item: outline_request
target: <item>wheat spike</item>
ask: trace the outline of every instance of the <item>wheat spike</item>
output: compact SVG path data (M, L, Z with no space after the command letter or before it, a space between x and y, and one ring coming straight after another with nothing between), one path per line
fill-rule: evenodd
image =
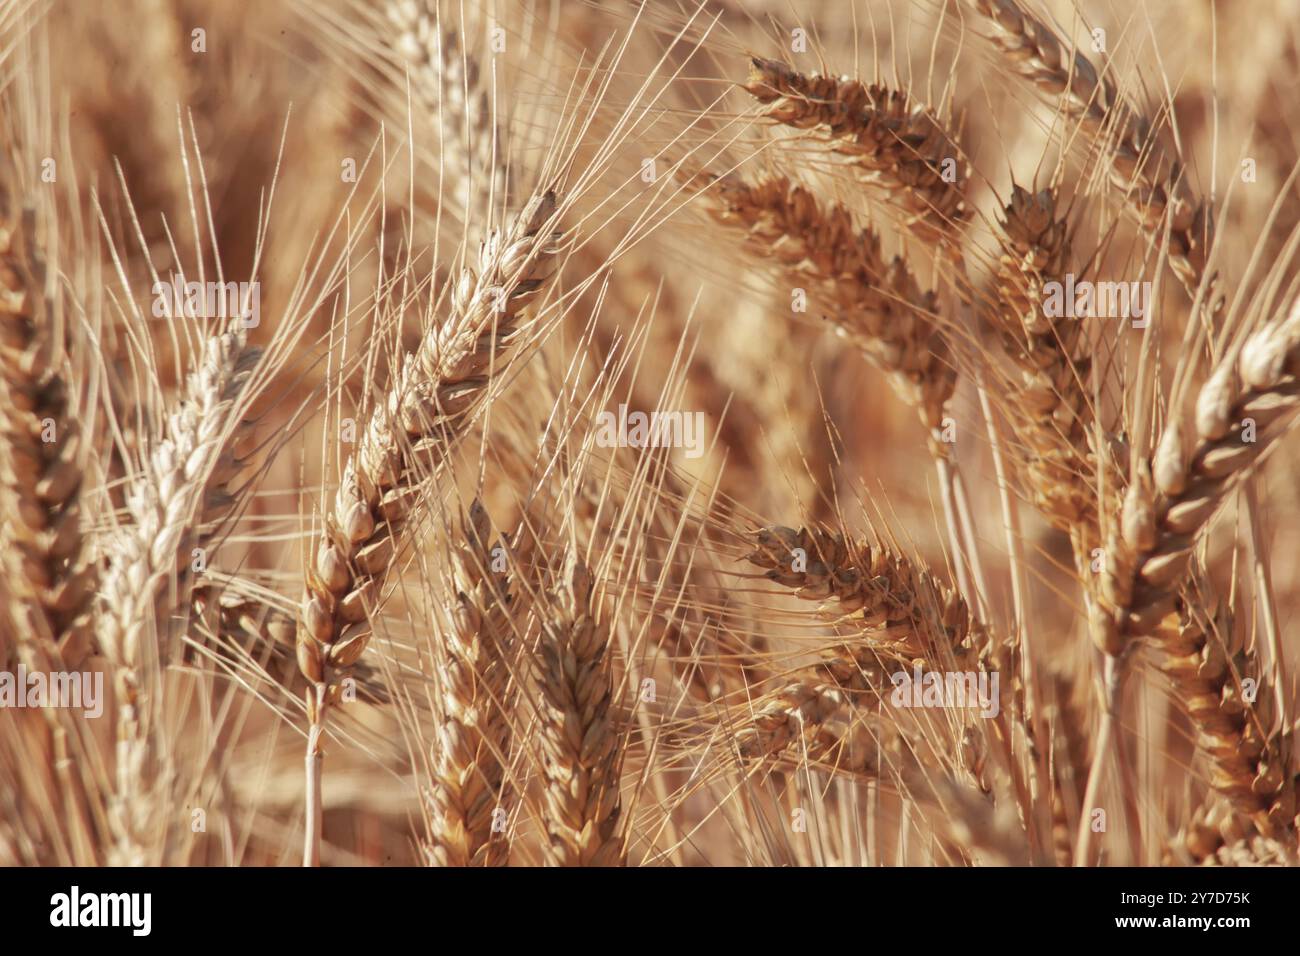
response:
M914 105L906 92L850 79L800 73L776 61L752 58L750 74L744 88L764 106L763 116L796 129L820 129L837 153L846 156L865 183L881 189L905 210L908 225L926 240L946 236L971 215L963 194L968 171L954 137L930 110Z
M521 310L538 295L547 281L558 235L545 231L555 211L555 196L548 192L530 204L505 234L493 234L481 247L478 273L466 268L455 284L449 317L426 333L417 352L406 356L398 375L371 416L354 453L349 458L308 574L299 641L299 665L310 682L328 686L360 657L371 632L367 614L377 601L380 585L398 549L406 519L422 486L422 479L444 461L450 447L464 433L489 389L489 374L500 374L520 330Z
M1077 538L1076 553L1088 557L1097 537L1096 495L1088 480L1091 437L1091 398L1087 390L1092 363L1083 346L1080 323L1072 318L1049 316L1044 306L1046 283L1061 281L1068 267L1070 240L1067 222L1056 214L1056 191L1048 188L1033 194L1015 185L1001 221L1001 250L995 275L997 303L985 312L1003 340L1004 350L1016 368L1005 402L1016 436L1026 451L1030 498L1052 525Z
M1018 0L965 0L992 30L990 38L1014 71L1055 102L1063 103L1070 117L1081 123L1094 137L1105 142L1112 183L1125 195L1127 207L1143 228L1159 237L1166 217L1170 218L1169 264L1193 297L1205 271L1214 222L1208 204L1196 202L1178 162L1170 159L1152 124L1123 101L1112 77L1100 75L1094 65L1077 50L1072 53L1050 28L1030 14Z
M384 7L388 19L398 31L391 44L410 67L413 87L422 105L439 124L446 160L442 167L465 222L479 206L482 196L502 203L510 175L487 91L481 84L477 60L464 49L455 30L441 28L438 10L427 0L386 0Z
M78 667L89 648L91 601L95 586L95 571L83 546L81 491L84 470L83 439L72 407L66 374L69 361L60 343L53 342L52 317L44 313L45 264L36 244L34 210L17 219L0 211L0 394L8 410L0 422L0 471L5 505L12 520L5 521L3 538L16 573L14 583L19 639L39 638L47 654L71 667Z
M130 481L125 500L131 523L116 533L102 577L96 634L102 651L113 667L118 707L118 744L117 785L109 816L115 842L109 861L116 865L140 865L148 860L144 829L150 824L144 788L150 786L149 754L142 702L144 671L153 654L164 661L171 634L173 606L189 607L187 594L179 593L174 603L171 582L180 593L189 582L187 541L194 539L196 518L209 498L214 474L223 479L229 437L239 424L231 416L262 352L248 345L242 317L203 343L196 370L188 377L184 401L168 415L163 435L146 457L142 471ZM154 652L146 655L145 642L154 642Z
M707 208L718 222L744 230L746 244L757 253L781 265L795 281L812 281L831 312L829 318L836 330L888 374L895 389L917 411L928 430L933 453L946 455L946 447L938 440L946 404L954 392L956 377L945 342L932 320L937 308L935 294L922 291L901 256L884 259L879 238L871 229L856 229L849 210L839 203L824 208L810 191L782 177L771 177L750 186L733 178L717 181Z
M1111 655L1121 652L1129 636L1149 634L1176 609L1178 585L1185 579L1194 543L1236 482L1247 475L1300 404L1300 298L1285 317L1254 332L1239 351L1224 356L1198 393L1194 426L1196 443L1188 456L1184 452L1182 423L1176 418L1167 423L1149 470L1141 472L1128 491L1107 556L1101 598L1107 614L1098 623L1097 642Z
M541 714L539 740L543 766L547 863L556 866L619 866L625 864L626 850L619 826L621 812L620 789L623 747L615 704L609 625L595 596L591 572L570 552L552 595L535 660Z
M472 503L453 557L453 577L457 590L449 621L445 622L443 655L438 663L437 678L442 713L433 755L432 781L428 797L432 817L424 850L426 862L436 866L506 865L509 845L503 827L494 827L502 808L507 760L511 742L510 708L515 689L510 672L514 643L513 601L506 573L492 570L504 553L491 546L489 516L478 499Z

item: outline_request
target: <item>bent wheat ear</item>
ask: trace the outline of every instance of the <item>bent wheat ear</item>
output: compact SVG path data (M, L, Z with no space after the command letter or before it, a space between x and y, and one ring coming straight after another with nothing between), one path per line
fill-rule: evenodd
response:
M799 129L821 129L836 151L844 156L858 169L864 182L888 191L889 198L902 203L910 226L926 239L945 236L969 217L970 210L963 197L968 170L953 136L933 113L912 103L907 93L850 79L800 73L776 61L754 58L745 90L766 107L763 115L779 123Z
M1150 121L1124 103L1112 77L1101 77L1092 63L1077 50L1072 54L1051 29L1032 15L1016 0L965 0L992 29L990 38L1016 73L1064 107L1070 117L1079 122L1107 148L1111 181L1124 195L1127 207L1144 229L1158 237L1167 216L1170 220L1170 266L1193 297L1203 276L1212 239L1213 217L1207 204L1196 202L1179 163L1170 159Z
M751 563L768 569L767 578L795 590L796 595L807 600L833 600L846 622L873 634L872 642L881 650L931 669L942 667L950 652L958 663L976 664L979 658L996 652L993 640L959 594L939 582L931 573L883 549L816 529L794 529L776 526L760 530L755 536L757 548L746 557Z
M889 660L926 670L956 670L1012 673L1002 663L1008 655L1005 646L995 640L959 594L939 582L930 572L882 548L817 529L767 528L755 533L757 548L746 557L751 563L768 569L767 578L795 590L795 595L808 600L831 600L843 616L836 619L861 630L866 641L837 647L830 658L818 667L837 684L832 693L825 685L805 680L782 694L819 718L834 714L847 695L870 701L885 694L882 663ZM976 749L962 754L968 770L984 787L983 760ZM1005 724L1005 712L1017 689L1013 680L1010 687L999 684L999 720ZM820 754L834 751L827 745L838 738L824 735L814 748ZM777 715L794 713L778 699Z
M621 809L619 786L623 759L622 733L616 724L609 625L593 596L594 583L587 568L571 553L550 600L551 608L544 620L535 665L541 712L539 743L542 754L547 863L556 866L622 866L627 852L619 828Z
M507 574L491 571L494 561L489 516L478 499L471 506L453 557L453 578L457 592L444 629L443 646L437 668L437 682L441 705L428 799L431 813L424 853L426 861L433 866L501 866L507 863L509 843L504 829L493 825L503 811L506 766L512 738L510 712L517 687L510 676L511 658L515 651L513 604Z
M717 180L706 207L718 222L744 229L746 243L757 253L783 266L793 278L813 281L827 305L835 307L829 318L839 333L888 374L892 385L907 402L915 407L931 435L931 450L937 455L946 455L946 447L939 440L945 405L953 393L957 379L945 341L931 320L938 306L933 292L922 292L901 256L885 261L878 236L870 229L855 229L851 213L841 203L823 207L810 191L782 177L774 177L749 185L734 179Z

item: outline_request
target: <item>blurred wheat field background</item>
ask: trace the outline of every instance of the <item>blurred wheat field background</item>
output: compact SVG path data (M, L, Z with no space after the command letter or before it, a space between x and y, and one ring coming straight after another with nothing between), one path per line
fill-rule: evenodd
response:
M825 0L463 0L278 0L267 2L0 0L3 142L0 211L0 861L7 865L662 866L1295 865L1298 843L1296 413L1300 403L1299 6L1292 0Z

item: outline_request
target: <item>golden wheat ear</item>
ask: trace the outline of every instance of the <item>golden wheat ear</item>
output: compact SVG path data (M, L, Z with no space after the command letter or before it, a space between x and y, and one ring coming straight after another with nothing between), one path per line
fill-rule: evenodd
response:
M72 386L67 377L70 360L66 343L57 341L46 301L46 265L36 240L36 216L33 208L16 215L7 208L0 210L0 396L7 410L0 420L0 470L5 508L11 517L4 525L7 560L16 571L13 581L16 643L33 639L41 642L42 655L71 668L78 667L89 651L92 630L91 607L97 575L84 544L81 492L88 450L78 424ZM11 198L5 194L0 201L6 207Z
M342 695L342 680L361 657L372 635L370 616L379 605L382 586L402 547L409 518L420 501L430 476L439 473L489 397L494 381L504 374L524 328L523 309L542 293L551 277L560 234L553 231L558 201L552 191L535 196L504 232L490 234L480 248L478 270L464 269L453 287L449 316L426 332L417 351L404 357L401 367L374 410L353 454L349 456L320 540L306 570L301 626L297 634L297 664L311 686L305 698L310 727L307 749L308 817L303 861L311 866L319 864L321 747L328 707Z
M930 436L931 452L942 457L947 450L939 440L946 404L955 390L956 376L945 341L933 321L937 306L935 294L921 289L902 257L884 258L879 237L869 228L858 229L847 206L821 203L811 191L779 175L748 184L736 178L708 179L714 185L704 196L705 208L716 221L743 232L743 241L748 248L798 281L810 280L820 299L830 308L829 318L837 333L855 345L886 374L901 397L916 409ZM697 178L687 186L694 189L704 184Z
M626 861L625 839L620 826L621 806L620 783L623 760L623 729L616 725L610 621L595 592L595 583L590 571L574 553L568 553L548 596L534 663L540 722L537 744L541 752L547 864L558 866L622 866Z
M515 603L505 566L503 545L492 544L491 523L482 502L476 499L460 523L452 557L452 583L456 592L443 622L436 676L439 715L427 794L429 818L423 850L426 863L435 866L504 866L509 859L509 836L504 825L507 767L512 741L513 702L518 689L512 673L518 642Z
M862 182L876 189L905 212L907 225L923 240L945 239L971 216L964 195L969 171L953 133L933 112L912 102L907 92L849 79L801 73L773 60L753 58L745 90L764 106L763 115L777 123L803 130L815 130L856 169Z
M1167 218L1169 222L1169 265L1194 298L1205 272L1213 235L1214 220L1209 203L1196 200L1175 147L1150 120L1125 102L1112 76L1101 73L1079 50L1073 50L1018 0L965 0L989 30L989 37L1013 71L1078 122L1106 151L1111 180L1133 218L1158 241ZM1217 276L1211 276L1207 303L1216 306Z

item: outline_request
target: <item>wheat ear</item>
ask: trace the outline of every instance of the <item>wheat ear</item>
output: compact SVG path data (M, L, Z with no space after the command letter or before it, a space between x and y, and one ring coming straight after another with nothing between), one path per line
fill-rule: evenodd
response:
M745 89L764 106L763 116L789 127L820 130L835 151L848 159L863 182L878 188L905 210L908 226L925 239L944 237L969 218L970 210L963 197L968 171L954 136L934 113L913 103L906 92L851 79L801 73L773 60L753 58Z
M464 269L452 289L449 317L426 333L416 353L406 355L400 370L371 416L354 453L349 457L316 553L308 566L297 650L299 668L312 686L306 697L310 725L307 757L309 808L319 810L320 746L328 703L340 695L339 680L361 656L372 633L367 615L378 601L380 587L399 547L406 522L430 473L446 462L451 446L466 432L521 331L521 311L547 284L559 234L547 231L556 212L556 196L549 191L533 199L504 233L493 233L480 247L479 270ZM319 814L308 818L306 863L319 862Z
M625 864L626 850L619 823L621 813L620 780L623 757L622 736L615 707L609 624L593 592L595 584L587 567L571 551L550 599L535 660L541 718L538 738L542 757L547 863L556 866L619 866Z
M95 572L83 548L80 493L83 473L83 440L70 403L66 356L52 334L53 317L44 313L45 263L35 243L35 214L29 209L19 220L0 212L0 392L7 410L0 422L0 476L9 516L2 535L17 573L12 585L20 641L35 635L49 655L69 667L77 667L89 648Z
M413 88L425 109L440 123L444 159L443 174L449 176L451 187L465 222L477 207L480 196L503 202L509 173L487 90L482 87L477 60L464 50L455 31L441 29L437 9L427 0L385 0L385 13L398 34L391 39L394 48L410 67Z
M1215 785L1267 833L1295 827L1296 789L1289 739L1271 733L1271 703L1261 698L1249 706L1239 698L1221 646L1207 637L1209 629L1179 597L1195 543L1231 490L1248 474L1300 405L1300 297L1286 316L1261 328L1222 358L1198 393L1194 419L1196 443L1189 457L1184 452L1182 423L1175 416L1161 433L1150 471L1141 471L1125 496L1118 529L1112 534L1099 595L1103 612L1094 621L1094 639L1111 656L1122 654L1136 636L1152 636L1167 655L1169 672L1216 765ZM1179 614L1180 625L1169 628L1167 618Z
M1196 728L1198 745L1211 761L1210 786L1227 799L1234 812L1251 821L1262 835L1295 839L1297 804L1297 771L1290 728L1278 726L1274 692L1256 654L1242 643L1239 630L1225 612L1204 613L1188 602L1182 603L1179 627L1162 632L1158 644L1164 655L1160 669L1170 679L1174 696L1191 717Z
M776 755L798 739L822 762L845 762L850 769L879 769L868 748L852 747L852 738L829 731L825 726L856 698L871 703L884 695L884 662L890 661L927 670L947 670L1000 671L1005 650L970 610L964 599L926 570L885 549L817 529L769 527L755 534L756 548L746 559L767 570L766 577L794 590L801 599L829 601L838 614L836 620L860 629L864 640L835 646L813 674L793 683L760 704L739 734L743 755L766 757ZM974 747L962 755L966 766L983 787L983 757ZM1009 700L1013 688L998 688L1001 699Z
M442 656L437 665L437 684L441 708L428 797L431 814L424 851L426 861L433 866L501 866L507 862L509 845L503 827L493 827L502 803L511 737L510 709L515 687L510 671L514 647L513 602L506 573L493 570L504 551L496 551L490 542L491 525L486 511L477 499L462 524L462 537L453 555L453 578L457 592L444 629Z
M248 346L242 317L231 323L223 332L204 341L196 370L188 376L183 402L167 418L163 435L146 457L142 471L130 481L124 498L131 523L115 535L102 576L96 634L102 651L113 667L118 707L116 789L108 812L115 843L109 861L119 866L146 863L143 833L153 823L142 789L148 772L147 734L142 724L142 679L150 656L145 653L146 642L153 641L158 660L163 658L170 642L172 607L190 605L184 592L173 601L171 582L182 592L189 581L187 541L192 539L196 520L213 490L213 479L225 480L229 437L241 424L231 417L260 357L261 350Z
M987 629L971 612L964 598L940 582L928 571L885 549L817 529L794 529L776 526L760 530L755 537L757 548L746 557L751 563L767 569L766 577L794 590L796 595L807 600L832 600L843 621L871 634L871 643L876 650L930 669L943 667L951 655L955 663L977 665L981 656L991 659L997 648Z
M990 38L1014 72L1046 95L1063 104L1069 116L1107 145L1111 182L1124 193L1127 207L1146 231L1159 235L1167 215L1170 221L1169 260L1171 268L1194 297L1203 275L1212 238L1213 218L1206 203L1197 203L1185 180L1180 164L1170 159L1150 121L1123 102L1112 76L1101 76L1091 62L1076 50L1072 53L1050 28L1030 14L1018 0L965 0L992 30Z
M1196 443L1188 456L1184 450L1184 427L1177 417L1170 421L1161 435L1149 471L1141 471L1127 491L1103 576L1102 599L1106 611L1097 634L1098 643L1111 655L1122 652L1130 636L1151 634L1160 623L1175 612L1179 584L1185 579L1195 541L1238 481L1247 475L1300 405L1300 302L1298 298L1285 317L1254 332L1239 349L1225 354L1197 394L1194 422Z
M1025 447L1030 498L1050 523L1076 540L1076 554L1089 555L1097 535L1096 494L1086 477L1091 469L1088 459L1091 436L1092 404L1087 388L1092 364L1077 319L1051 317L1044 308L1046 283L1061 280L1068 266L1070 239L1067 220L1056 215L1056 191L1048 188L1033 194L1015 185L1000 224L1000 251L995 277L997 304L986 312L1017 372L1004 401L1017 435Z
M732 178L717 180L706 207L718 222L742 230L749 249L780 265L799 281L812 281L831 312L830 319L838 334L849 340L886 373L897 392L916 409L930 433L931 452L943 456L947 448L939 441L945 405L954 392L956 377L944 339L935 326L936 296L921 289L900 256L885 260L879 238L871 229L856 229L850 211L840 203L824 208L810 191L782 177L770 177L751 185Z

